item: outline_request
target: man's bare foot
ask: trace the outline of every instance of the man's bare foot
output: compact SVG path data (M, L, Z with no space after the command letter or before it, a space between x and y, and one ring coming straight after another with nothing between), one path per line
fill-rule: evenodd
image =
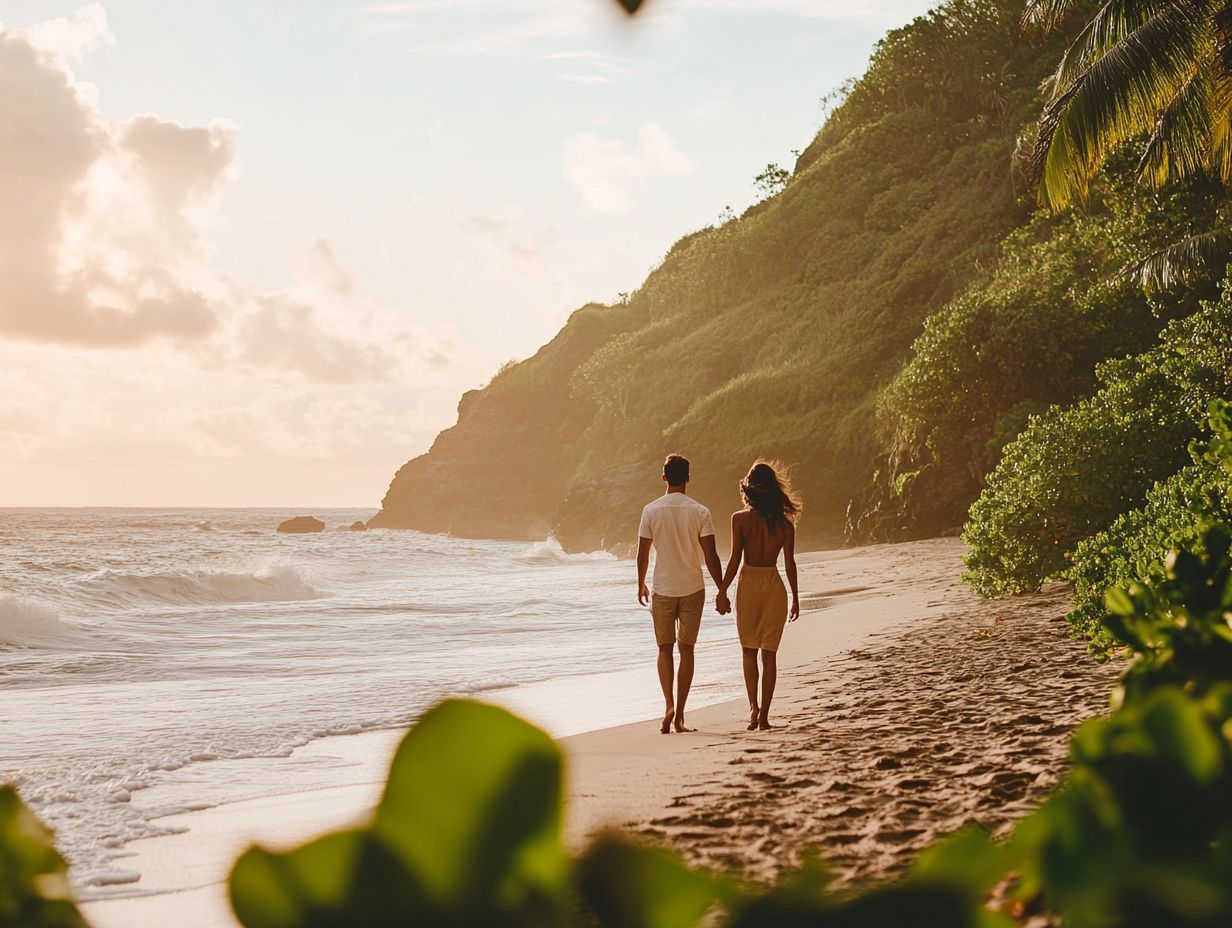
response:
M674 728L677 733L697 732L697 728L686 727L684 720L684 716L681 714L677 714L674 719Z
M757 706L752 706L751 708L749 722L747 728L748 731L756 730L760 716L759 710Z
M675 715L674 707L669 706L665 713L660 730L661 733L666 734L671 733L671 728Z

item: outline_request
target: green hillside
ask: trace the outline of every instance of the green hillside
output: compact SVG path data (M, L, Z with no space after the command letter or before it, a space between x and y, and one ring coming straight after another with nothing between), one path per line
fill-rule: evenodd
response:
M754 457L764 455L793 463L808 509L801 531L809 544L839 542L851 498L868 492L880 449L875 413L878 393L900 368L924 321L996 259L998 241L1029 213L1012 165L1017 136L1040 110L1039 83L1057 59L1060 42L1022 36L1019 4L957 0L885 37L866 72L800 158L786 190L736 219L682 238L625 304L580 308L556 338L531 358L504 370L486 387L462 398L458 424L397 473L374 524L474 536L534 538L552 530L568 548L619 547L629 539L638 508L659 489L657 465L666 451L681 450L694 460L694 494L722 513L735 505L735 483ZM920 531L960 524L961 506Z

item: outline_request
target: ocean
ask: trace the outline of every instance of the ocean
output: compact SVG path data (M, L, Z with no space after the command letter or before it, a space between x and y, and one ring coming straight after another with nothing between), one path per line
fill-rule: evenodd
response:
M235 779L233 761L253 757L278 762L315 739L405 726L445 695L474 694L519 706L521 693L567 692L569 705L543 707L542 719L556 735L653 716L662 707L653 670L655 647L648 612L637 606L633 563L602 553L570 556L551 539L536 543L480 541L387 530L352 532L335 529L372 516L374 510L6 509L0 516L0 779L16 784L23 798L54 831L81 897L120 891L140 877L123 866L126 843L162 833L161 816L210 806L218 798L210 780ZM715 702L740 693L738 648L732 618L708 611L700 640L693 704ZM278 522L307 510L327 522L327 532L310 535L276 534ZM140 791L173 780L179 784L171 804L142 805Z

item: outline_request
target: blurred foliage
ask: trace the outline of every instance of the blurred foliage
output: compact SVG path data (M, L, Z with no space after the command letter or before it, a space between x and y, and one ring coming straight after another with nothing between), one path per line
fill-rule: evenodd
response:
M255 847L238 859L231 881L231 899L237 915L248 928L313 928L418 924L461 926L549 926L563 924L568 867L561 841L561 758L559 749L546 734L502 710L477 703L449 700L424 716L405 738L394 757L386 790L369 826L335 833L283 854Z
M51 834L23 804L12 786L0 787L0 926L15 928L75 928L86 925L71 900L65 862L51 845Z
M1151 928L1174 925L1210 928L1232 924L1232 632L1227 619L1232 610L1232 528L1222 523L1210 526L1202 537L1202 553L1171 551L1156 582L1135 582L1107 593L1107 634L1133 652L1135 658L1114 695L1113 716L1084 723L1072 738L1073 769L1062 788L1017 828L1009 846L1021 877L1019 895L1041 894L1063 924L1095 928Z
M1190 460L1185 447L1205 432L1207 407L1211 400L1232 394L1232 284L1228 282L1222 297L1188 318L1172 322L1163 331L1156 347L1140 355L1103 363L1097 367L1098 391L1070 407L1053 407L1031 419L1023 433L1008 445L971 510L963 537L970 545L967 580L983 594L996 595L1034 590L1048 578L1066 572L1077 545L1109 526L1118 516L1140 505L1153 484L1174 474Z

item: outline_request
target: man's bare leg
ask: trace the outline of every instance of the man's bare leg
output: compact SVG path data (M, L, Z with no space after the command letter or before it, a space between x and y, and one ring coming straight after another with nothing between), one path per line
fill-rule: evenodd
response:
M659 646L658 663L658 672L662 690L665 700L665 714L662 722L661 733L670 733L671 727L675 714L675 706L673 698L674 668L673 642L668 644Z
M752 731L756 728L759 720L758 686L759 674L757 660L757 648L742 648L744 680L749 703L750 711L748 730Z
M674 723L676 732L689 732L697 730L686 727L684 720L686 703L694 673L694 645L681 642L678 646L680 653L680 664L677 682L677 704L674 716Z
M777 656L775 651L761 650L762 661L761 704L758 722L758 729L767 730L773 727L769 722L769 711L775 688L777 676Z

